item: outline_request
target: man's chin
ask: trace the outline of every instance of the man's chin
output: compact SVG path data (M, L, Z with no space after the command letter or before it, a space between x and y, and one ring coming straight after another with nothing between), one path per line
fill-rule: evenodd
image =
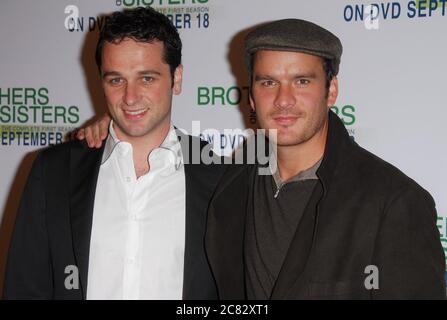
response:
M120 129L121 133L126 137L131 138L139 138L144 136L151 132L151 128L135 128L127 127L123 127L121 128Z
M271 128L267 130L267 136L268 136L270 140L274 141L279 145L285 144L286 145L298 143L302 140L299 133L295 132L292 128L287 128L282 127L278 128Z
M287 147L300 145L308 140L304 137L297 134L290 134L292 133L286 134L282 133L279 131L275 141L278 147Z
M134 138L138 138L146 136L150 131L151 130L143 130L139 131L133 130L135 131L131 131L123 132L129 137Z

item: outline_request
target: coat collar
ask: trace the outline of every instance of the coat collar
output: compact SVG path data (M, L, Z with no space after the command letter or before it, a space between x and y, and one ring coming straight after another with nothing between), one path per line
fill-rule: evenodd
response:
M70 218L72 233L72 242L77 266L79 271L80 283L84 300L86 297L88 268L91 230L96 187L102 155L104 151L104 147L97 149L90 149L85 142L80 142L74 144L70 151Z
M329 120L328 118L329 125L327 138L323 158L320 166L317 171L317 175L322 183L323 187L323 193L325 196L330 185L336 168L338 163L342 159L344 154L348 151L350 145L353 143L344 125L338 116L333 111L329 110L328 114Z

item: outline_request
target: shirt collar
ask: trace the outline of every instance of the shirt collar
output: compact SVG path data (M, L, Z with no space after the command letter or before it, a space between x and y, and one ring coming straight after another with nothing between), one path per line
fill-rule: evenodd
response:
M175 170L178 170L183 162L183 158L182 153L181 146L176 133L175 129L171 123L170 127L169 132L160 146L152 151L148 158L153 154L160 152L165 153L162 151L168 151L167 155L167 159L175 166ZM118 144L125 144L130 145L130 143L123 141L119 140L113 127L113 120L111 120L109 126L109 134L106 140L104 151L101 164L106 163L114 153L117 148ZM160 148L160 151L156 150Z
M110 157L117 146L121 141L117 138L116 133L113 128L113 120L111 120L109 124L109 134L106 140L101 164L104 164Z
M316 162L313 166L307 169L300 172L286 181L282 181L281 177L280 176L279 171L277 168L273 168L269 162L270 169L271 171L277 187L278 187L287 183L291 182L295 182L305 180L319 179L316 173L322 161L322 157L320 160Z

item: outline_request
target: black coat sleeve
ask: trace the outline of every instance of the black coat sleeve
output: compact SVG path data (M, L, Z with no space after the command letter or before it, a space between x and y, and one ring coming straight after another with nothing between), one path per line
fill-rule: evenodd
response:
M43 154L41 152L35 160L26 184L21 200L16 220L9 250L5 277L4 296L5 299L52 299L53 293L51 263L45 217L45 195L44 166Z
M379 276L379 290L371 290L372 298L381 299L445 299L446 293L444 281L445 265L445 259L443 250L440 240L440 235L436 225L436 211L435 204L430 194L418 186L407 185L392 197L385 210L378 234L373 261L378 268Z

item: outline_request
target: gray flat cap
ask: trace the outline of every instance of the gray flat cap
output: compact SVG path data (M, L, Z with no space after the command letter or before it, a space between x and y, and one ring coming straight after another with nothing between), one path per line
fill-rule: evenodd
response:
M291 51L307 53L325 58L331 60L334 73L338 75L340 61L343 49L340 39L329 31L315 24L308 21L297 19L285 19L264 24L250 32L245 39L245 51L247 67L250 68L251 55L259 50Z

